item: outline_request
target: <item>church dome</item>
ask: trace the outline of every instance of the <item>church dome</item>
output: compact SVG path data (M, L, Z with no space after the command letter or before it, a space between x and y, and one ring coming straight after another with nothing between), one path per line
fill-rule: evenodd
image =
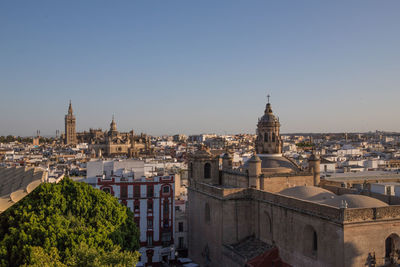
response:
M267 103L264 115L259 119L259 122L263 124L274 124L279 123L279 121L273 113L270 103Z
M384 207L389 205L375 198L373 198L368 196L352 194L346 194L338 196L334 198L327 200L321 203L328 205L340 208L343 200L348 204L347 208L367 208Z
M280 154L256 154L251 158L243 165L243 169L248 169L249 163L253 162L257 162L261 161L261 169L262 173L267 174L268 174L291 173L300 171L300 168L294 163Z
M310 186L298 186L294 187L288 188L279 192L279 194L291 197L326 205L338 208L342 206L344 200L347 204L347 208L363 208L384 207L389 205L377 199L368 196L352 194L337 195L333 193L328 190L318 187Z
M280 155L277 156L273 155L266 155L260 154L259 157L261 160L261 167L262 169L281 168L285 168L289 169L293 171L298 171L299 169L295 164L288 159Z
M327 199L331 199L331 198L336 196L336 195L328 190L319 187L311 186L297 186L295 187L287 188L279 192L279 194L287 196L305 200L314 201L321 201Z

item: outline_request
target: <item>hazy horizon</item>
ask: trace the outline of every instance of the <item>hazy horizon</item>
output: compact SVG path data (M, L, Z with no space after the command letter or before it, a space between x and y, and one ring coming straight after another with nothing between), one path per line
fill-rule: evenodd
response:
M79 132L93 128L108 129L113 113L116 119L118 130L122 132L132 130L158 136L166 134L235 133L255 133L257 119L263 115L268 94L271 94L272 109L280 119L282 133L365 132L378 130L400 132L400 68L399 1L336 1L332 2L310 1L299 2L287 1L272 2L260 1L195 1L142 2L130 1L112 2L100 1L76 2L32 1L0 1L0 135L33 136L39 129L43 136L55 135L56 130L64 131L64 118L71 98Z

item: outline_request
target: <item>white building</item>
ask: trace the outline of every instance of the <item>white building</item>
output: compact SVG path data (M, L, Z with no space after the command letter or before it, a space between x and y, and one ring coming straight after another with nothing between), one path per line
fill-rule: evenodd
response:
M87 178L89 183L99 177L108 177L112 176L123 177L130 177L139 178L144 175L144 162L139 160L130 160L99 160L91 161L87 162Z
M326 159L322 158L320 164L320 172L323 173L334 173L336 170L336 162L333 162Z
M144 177L144 162L135 160L111 161L99 161L88 162L87 169L87 177L84 181L99 189L111 194L119 199L120 203L126 205L134 214L134 219L140 231L140 247L139 251L141 254L140 262L148 266L158 266L163 262L167 262L175 259L175 249L174 245L175 233L175 220L174 176L159 176L148 178Z
M371 192L387 195L395 195L395 187L397 187L399 192L397 193L400 193L400 184L398 183L392 183L388 182L390 183L375 183L371 184Z

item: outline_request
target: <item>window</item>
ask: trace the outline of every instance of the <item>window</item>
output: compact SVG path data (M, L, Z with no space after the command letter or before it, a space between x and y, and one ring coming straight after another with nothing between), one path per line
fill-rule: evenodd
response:
M168 186L164 186L163 189L163 193L168 194L169 192L169 187Z
M175 206L175 211L180 211L180 206Z
M154 196L154 190L153 185L148 185L147 188L147 197L150 198Z
M264 137L264 141L267 142L269 141L268 134L269 133L265 133Z
M389 185L386 189L386 193L387 195L391 195L391 188Z
M303 237L304 245L304 253L305 255L313 258L317 258L318 256L318 235L315 229L310 225L306 225L304 229Z
M140 228L140 217L135 217L134 220L135 223L138 228Z
M210 207L208 203L206 203L205 206L205 220L206 222L210 222Z
M273 134L272 132L272 143L273 141L274 143L276 138L274 137L276 137L274 132Z
M152 202L148 202L147 209L148 207L148 211L152 211L153 209L153 203Z
M139 198L140 196L140 186L138 185L136 186L134 186L134 196L135 198Z
M179 232L183 232L183 222L179 222L178 226L178 230Z
M163 209L164 215L169 213L169 204L167 200L165 200L163 204Z
M189 166L189 178L193 178L193 163L191 162Z
M169 220L168 219L164 219L163 222L163 228L169 228Z
M207 178L211 178L211 165L210 163L206 163L204 166L204 178L209 179Z
M171 233L169 232L163 232L161 238L162 244L165 248L165 246L169 246L170 245L171 237Z
M179 242L178 247L179 249L183 249L184 247L184 237L179 237Z
M148 246L152 246L153 244L153 238L152 233L147 233L147 244Z
M107 193L111 193L111 189L107 187L105 188L102 189L102 190Z
M152 229L153 227L153 219L149 218L148 217L147 224L147 228Z
M315 255L318 249L317 233L314 231L313 234L313 252Z
M121 186L120 188L121 192L120 197L124 199L126 199L128 194L127 192L128 190L127 191L127 186Z
M140 206L138 202L134 204L134 211L137 212L140 210Z

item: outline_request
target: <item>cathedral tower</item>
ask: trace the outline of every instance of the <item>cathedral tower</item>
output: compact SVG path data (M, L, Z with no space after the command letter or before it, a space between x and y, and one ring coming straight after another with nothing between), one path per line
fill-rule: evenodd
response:
M117 135L118 137L118 133L116 123L114 119L114 114L112 117L112 122L110 124L110 129L108 133L108 136L112 138L116 137Z
M282 140L280 136L280 124L279 119L277 119L273 113L269 99L269 94L268 97L268 102L263 116L259 120L257 125L256 154L282 154Z
M77 143L76 132L76 120L74 115L73 114L72 106L71 101L70 101L67 115L65 115L65 138L64 143L67 144L75 144Z

